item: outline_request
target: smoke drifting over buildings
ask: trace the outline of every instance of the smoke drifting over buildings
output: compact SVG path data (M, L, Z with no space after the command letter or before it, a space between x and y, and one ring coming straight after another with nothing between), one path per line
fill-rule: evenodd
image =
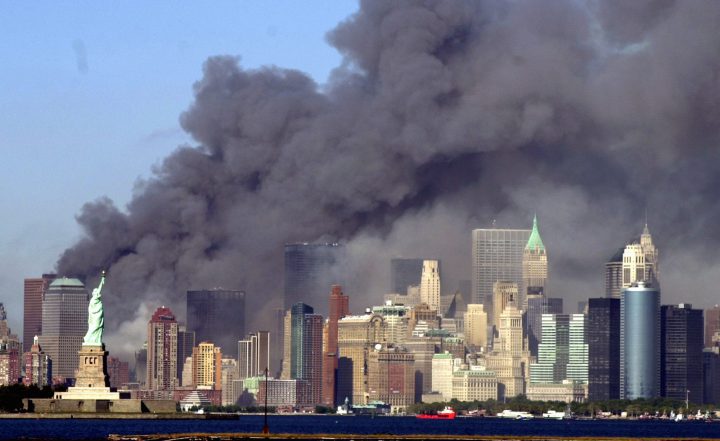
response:
M603 262L627 239L640 233L646 207L652 231L664 253L662 276L664 301L672 301L672 292L701 306L720 279L709 271L717 266L720 166L718 147L720 112L720 2L650 1L437 2L361 1L359 11L328 33L328 41L346 57L322 89L303 73L278 67L244 70L236 57L220 56L206 60L203 78L194 85L195 101L180 118L197 145L180 147L157 167L152 178L140 183L125 210L104 199L86 204L77 218L87 235L58 259L59 274L95 277L103 267L110 270L107 304L110 332L133 318L145 300L163 301L182 317L185 291L218 286L247 291L247 307L267 312L253 317L260 321L282 304L282 244L317 240L345 242L353 263L351 309L380 300L386 288L391 255L433 255L443 260L444 281L470 278L470 229L489 226L494 218L501 226L529 228L533 212L537 212L548 248L552 277L547 294L571 299L602 295Z

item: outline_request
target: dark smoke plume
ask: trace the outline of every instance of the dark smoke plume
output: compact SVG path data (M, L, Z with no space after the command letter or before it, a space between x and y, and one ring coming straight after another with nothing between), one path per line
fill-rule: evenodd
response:
M718 148L720 109L720 2L620 1L581 2L552 0L539 2L451 1L362 1L358 11L328 34L328 39L345 57L322 90L302 72L277 68L243 69L235 57L212 57L205 62L203 78L194 85L195 101L180 119L198 145L180 147L156 168L152 178L139 184L126 210L119 210L107 199L86 204L78 218L86 237L62 255L57 266L60 273L94 277L101 268L109 268L108 323L121 333L139 324L142 336L147 310L164 301L183 315L185 289L220 286L245 289L256 325L269 318L268 311L281 305L282 244L295 241L344 240L355 260L351 306L354 312L379 299L386 288L389 255L433 255L443 259L445 292L453 291L453 280L470 278L470 229L489 226L493 218L501 225L527 228L536 211L551 260L551 294L573 300L602 295L602 264L618 247L641 231L646 208L651 230L660 247L664 301L689 300L706 307L720 280L714 268L718 266L720 162Z

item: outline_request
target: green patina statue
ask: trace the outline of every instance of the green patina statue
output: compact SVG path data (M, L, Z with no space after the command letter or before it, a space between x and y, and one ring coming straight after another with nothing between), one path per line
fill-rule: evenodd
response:
M103 271L101 275L101 279L98 287L93 290L92 293L88 308L88 330L83 340L83 345L94 346L102 346L102 339L104 327L104 313L101 293L105 280L105 271Z

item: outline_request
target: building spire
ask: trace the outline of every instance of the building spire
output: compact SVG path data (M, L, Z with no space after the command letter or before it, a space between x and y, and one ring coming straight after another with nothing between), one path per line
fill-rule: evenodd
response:
M533 220L533 225L531 233L525 248L534 251L545 251L545 248L539 233L537 217L535 213Z

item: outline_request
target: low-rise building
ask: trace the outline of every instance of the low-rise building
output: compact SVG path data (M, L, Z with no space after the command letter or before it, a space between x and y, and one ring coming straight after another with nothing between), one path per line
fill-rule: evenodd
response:
M452 398L461 401L475 401L498 400L498 380L495 372L486 370L478 366L468 370L456 370L452 375Z

